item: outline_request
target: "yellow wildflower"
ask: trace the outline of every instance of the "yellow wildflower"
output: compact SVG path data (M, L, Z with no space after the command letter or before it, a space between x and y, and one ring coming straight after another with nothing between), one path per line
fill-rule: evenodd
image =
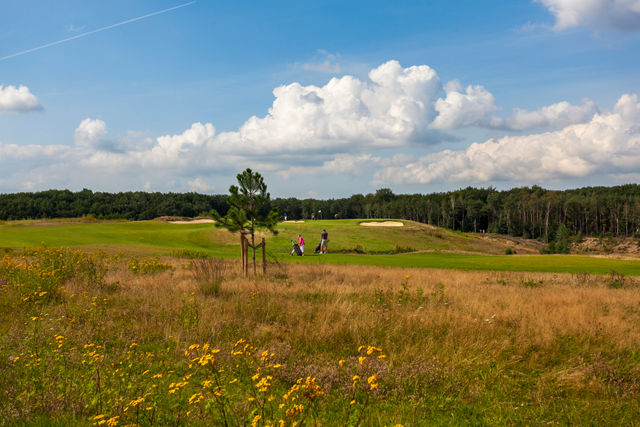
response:
M199 402L205 397L200 393L194 393L189 399L189 404L194 404Z

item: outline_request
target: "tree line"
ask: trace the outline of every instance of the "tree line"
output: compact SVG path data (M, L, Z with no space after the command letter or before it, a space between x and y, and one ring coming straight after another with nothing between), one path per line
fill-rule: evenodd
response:
M427 194L394 194L390 189L384 188L368 195L356 194L348 198L322 200L314 199L282 198L272 199L266 209L276 208L281 215L287 214L288 219L379 218L394 218L411 220L466 232L488 232L551 241L562 224L562 233L598 236L636 236L640 231L640 186L634 184L612 187L588 187L561 191L547 190L538 186L517 188L501 191L491 188L466 188L448 192ZM85 190L77 192L66 190L50 190L41 192L0 194L0 220L77 217L90 215L100 219L117 219L145 220L163 216L177 216L190 217L209 214L213 210L225 216L229 208L225 195L206 195L195 193L157 193L135 192L108 193Z
M195 193L124 192L116 193L94 192L87 189L77 192L72 192L68 190L51 190L39 192L28 192L5 194L0 194L0 220L37 219L66 218L86 216L93 216L100 219L115 219L148 220L163 216L172 216L193 217L212 210L224 211L228 209L225 195L206 195Z

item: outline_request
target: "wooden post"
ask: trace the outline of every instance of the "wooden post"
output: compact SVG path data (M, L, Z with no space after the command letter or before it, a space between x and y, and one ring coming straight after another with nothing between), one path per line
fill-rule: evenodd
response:
M241 232L240 236L241 256L242 269L243 275L245 272L245 253L244 236Z
M249 267L248 262L248 249L249 245L248 240L245 235L244 237L243 235L244 241L244 275L248 277L248 271Z
M262 244L262 252L263 270L263 275L266 275L266 251L266 246L265 239L263 236L261 246Z

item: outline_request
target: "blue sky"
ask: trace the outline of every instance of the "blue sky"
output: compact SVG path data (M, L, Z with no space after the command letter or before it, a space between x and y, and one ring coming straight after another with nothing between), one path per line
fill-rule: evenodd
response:
M507 188L533 184L557 188L637 182L640 175L640 2L635 0L454 1L320 1L316 2L116 1L22 1L4 1L0 6L0 168L0 192L37 191L51 188L90 189L97 191L193 191L224 194L238 172L249 166L264 174L273 196L338 197L389 187L396 193L446 191L468 186Z

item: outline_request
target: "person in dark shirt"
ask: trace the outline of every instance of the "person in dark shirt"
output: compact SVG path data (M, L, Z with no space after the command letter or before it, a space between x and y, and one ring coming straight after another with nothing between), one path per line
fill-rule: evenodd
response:
M320 244L321 248L320 253L322 254L326 254L327 252L328 233L327 233L325 229L324 228L321 234L321 242Z

